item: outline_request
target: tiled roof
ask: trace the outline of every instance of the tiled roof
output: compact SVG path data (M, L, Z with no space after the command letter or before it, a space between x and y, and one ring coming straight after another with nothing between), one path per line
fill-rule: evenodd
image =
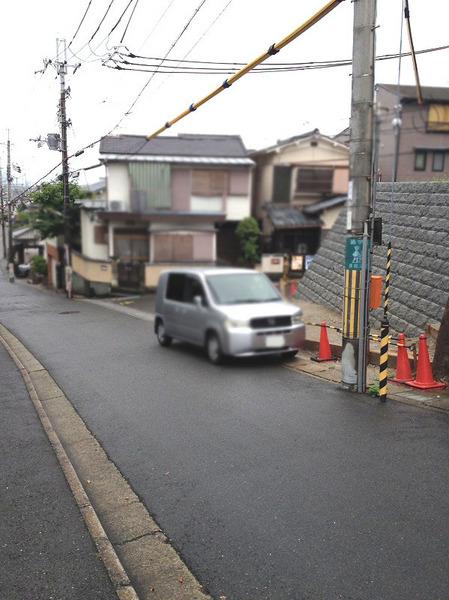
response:
M107 136L102 139L100 145L100 154L140 155L202 157L217 157L240 158L247 157L247 151L240 136L236 135L224 135L180 134L176 136L161 136L149 141L143 135L129 135Z
M266 209L269 217L272 223L275 228L285 228L320 227L321 223L320 219L309 217L298 208L290 206L280 206L273 204L269 204Z
M339 196L337 197L329 198L313 204L304 207L303 210L305 214L310 215L314 215L319 213L324 210L345 204L347 200L347 196Z
M443 101L449 101L449 87L435 87L423 86L421 89L424 100ZM404 99L416 99L417 97L416 86L410 85L400 85L400 96ZM381 88L390 93L395 94L397 93L397 85L389 84L377 84L376 88Z

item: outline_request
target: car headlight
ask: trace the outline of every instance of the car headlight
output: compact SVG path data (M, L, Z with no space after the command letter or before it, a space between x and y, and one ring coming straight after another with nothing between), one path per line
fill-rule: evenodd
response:
M227 327L232 329L233 328L247 327L248 326L248 322L247 320L237 319L228 319L225 323Z
M302 318L302 311L300 311L292 316L292 324L294 325L301 324L303 323Z

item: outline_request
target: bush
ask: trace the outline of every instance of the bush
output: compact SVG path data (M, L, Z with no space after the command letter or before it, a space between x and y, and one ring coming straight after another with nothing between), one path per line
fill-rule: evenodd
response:
M236 230L236 234L239 239L242 253L243 260L248 264L252 266L259 260L259 247L260 229L257 220L251 217L242 220L238 225Z
M31 270L33 274L45 276L47 273L47 263L45 259L41 256L37 255L31 258Z

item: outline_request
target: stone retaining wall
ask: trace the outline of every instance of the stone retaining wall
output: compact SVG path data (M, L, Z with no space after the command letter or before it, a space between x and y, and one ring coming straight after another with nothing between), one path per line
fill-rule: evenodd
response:
M424 330L429 322L440 322L449 293L449 183L395 183L393 195L391 183L378 184L376 204L376 216L382 216L384 223L384 245L375 249L373 259L373 274L384 274L386 255L386 244L390 238L393 246L390 315L391 326L396 331L403 331L409 335L416 335ZM326 237L310 269L300 283L299 290L300 296L310 301L326 305L341 311L342 307L346 213L344 208L333 228ZM373 311L372 316L373 325L378 326L382 311Z

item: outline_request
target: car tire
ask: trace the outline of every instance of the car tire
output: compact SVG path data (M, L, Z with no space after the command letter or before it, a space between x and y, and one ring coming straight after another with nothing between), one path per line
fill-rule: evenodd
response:
M209 360L212 364L217 365L222 364L224 356L221 347L220 341L216 333L210 332L206 339L206 352Z
M296 356L298 352L297 350L291 350L293 351L289 351L282 354L282 359L288 361L293 360Z
M172 338L165 333L165 328L164 324L162 320L159 320L156 326L156 334L158 342L162 347L166 347L170 346L172 342Z

